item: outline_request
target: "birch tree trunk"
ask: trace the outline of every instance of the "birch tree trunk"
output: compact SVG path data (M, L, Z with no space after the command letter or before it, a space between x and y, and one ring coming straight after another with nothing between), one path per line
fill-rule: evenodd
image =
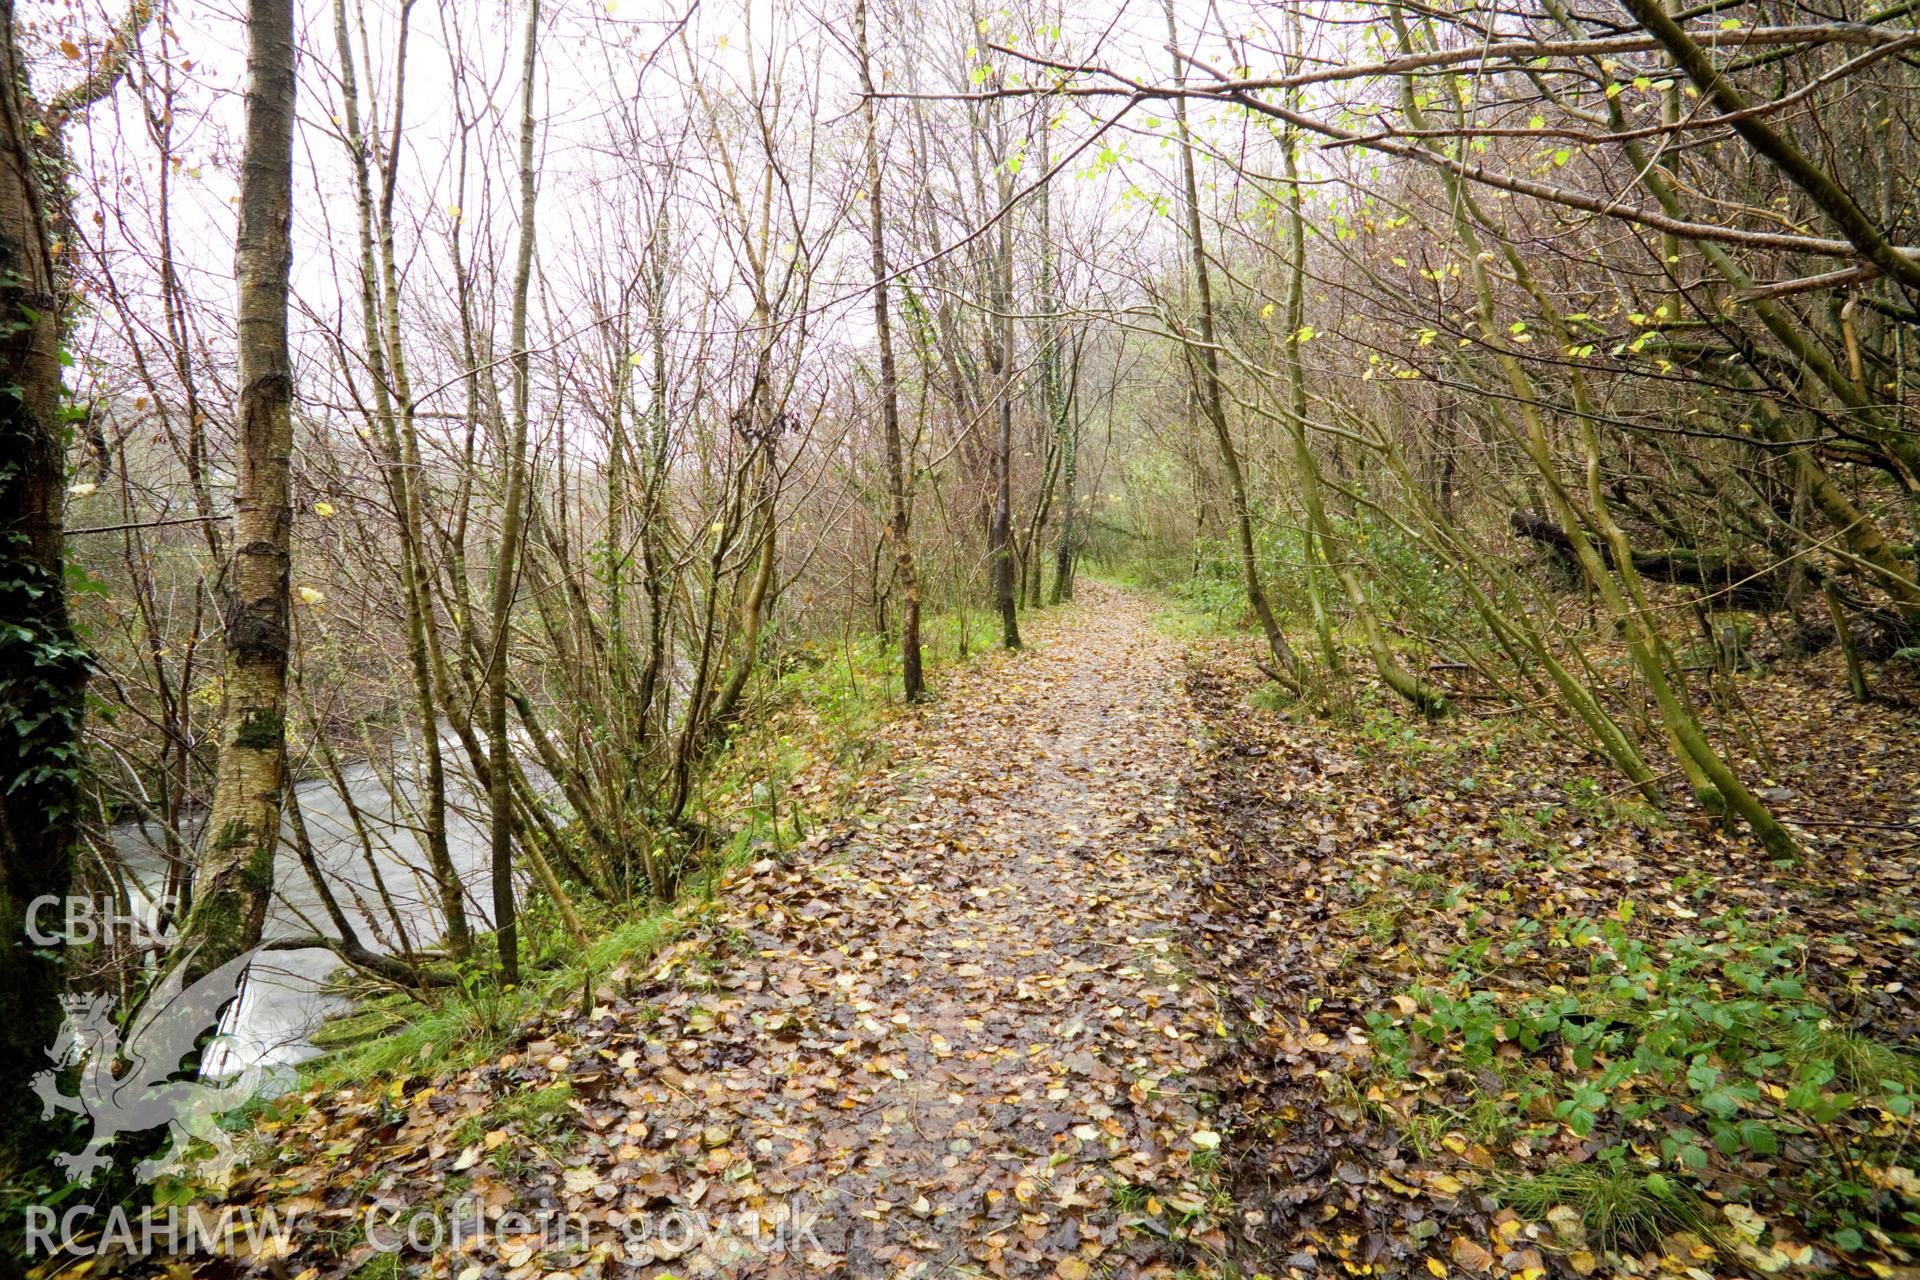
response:
M292 383L288 341L292 144L296 89L292 0L248 0L248 86L235 253L238 411L233 530L225 630L225 694L213 801L192 905L179 950L189 983L258 943L271 893L285 787L285 692L291 637L290 598Z
M378 215L371 185L368 139L362 129L359 93L345 0L335 0L333 11L346 139L353 161L362 281L360 295L363 336L372 390L373 416L385 457L383 469L398 528L407 610L407 648L420 726L425 848L441 907L449 953L464 959L471 947L462 881L453 865L447 838L446 776L433 680L435 620L423 525L419 455L410 381L400 332L398 271L392 224L411 3L402 10L395 57L393 131L384 159ZM380 253L376 261L375 224L379 230Z
M1040 358L1041 394L1044 411L1058 457L1060 514L1055 550L1055 569L1051 600L1056 606L1072 597L1073 522L1077 465L1075 432L1071 419L1073 410L1070 392L1063 376L1066 328L1056 314L1059 306L1057 256L1052 237L1051 183L1047 183L1036 194L1036 209L1040 226L1038 303L1042 316L1043 347ZM1051 172L1051 119L1043 116L1038 125L1037 160L1040 173ZM1035 561L1040 562L1038 527L1035 531ZM1036 594L1041 570L1036 562Z

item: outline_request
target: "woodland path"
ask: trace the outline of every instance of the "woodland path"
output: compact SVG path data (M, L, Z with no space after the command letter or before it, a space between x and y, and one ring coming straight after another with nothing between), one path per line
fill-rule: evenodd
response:
M474 1232L458 1258L433 1257L434 1274L506 1276L1158 1276L1223 1244L1205 1070L1226 1045L1211 989L1193 977L1181 940L1192 911L1182 872L1190 843L1183 787L1198 752L1177 643L1158 631L1140 600L1089 583L1079 604L1034 619L1026 652L987 655L946 677L937 702L884 730L896 763L873 781L868 814L739 874L706 904L692 904L680 938L585 1013L559 1014L517 1053L412 1093L396 1127L392 1099L362 1098L285 1132L275 1194L296 1193L336 1214L367 1196L340 1188L342 1132L355 1148L345 1165L380 1170L378 1196L444 1214L449 1180L484 1215L564 1213L589 1229L556 1249L548 1235ZM502 1119L507 1100L565 1081L571 1089L558 1115ZM320 1261L320 1274L346 1274L367 1260L365 1244Z
M1219 1040L1212 996L1189 976L1178 938L1187 908L1177 863L1187 837L1181 798L1193 737L1176 645L1156 629L1140 601L1091 585L1078 606L1035 625L1029 652L988 658L952 678L937 705L893 734L905 753L885 783L899 789L870 824L811 865L767 867L726 895L715 928L735 944L714 994L654 992L668 1023L655 1031L668 1059L627 1098L649 1127L647 1147L716 1163L701 1201L709 1212L784 1203L819 1216L797 1250L734 1257L729 1274L968 1275L1127 1275L1188 1249L1169 1235L1207 1236L1212 1134L1191 1093ZM672 1263L682 1274L706 1269L698 1250Z

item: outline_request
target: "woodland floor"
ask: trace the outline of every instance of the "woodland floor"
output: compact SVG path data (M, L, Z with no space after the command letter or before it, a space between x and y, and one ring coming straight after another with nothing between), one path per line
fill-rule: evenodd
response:
M1784 797L1829 795L1833 812L1809 864L1787 873L1720 828L1637 813L1609 797L1591 760L1497 718L1419 727L1379 701L1330 719L1254 707L1255 668L1241 640L1176 640L1143 598L1090 583L1078 605L1031 619L1028 651L987 656L947 676L937 702L882 729L891 766L867 780L863 813L737 872L709 899L685 903L677 940L632 972L618 971L489 1066L306 1095L230 1195L304 1215L291 1256L252 1256L255 1269L285 1276L1009 1276L1338 1275L1833 1274L1856 1244L1877 1276L1905 1275L1899 1198L1920 1192L1897 1118L1881 1110L1864 1121L1894 1152L1857 1164L1846 1204L1821 1201L1829 1171L1785 1123L1772 1161L1717 1159L1686 1190L1648 1199L1645 1173L1691 1139L1699 1108L1667 1077L1630 1078L1615 1093L1655 1105L1598 1109L1590 1132L1576 1133L1550 1107L1585 1078L1565 1034L1510 1044L1507 1021L1419 1035L1447 990L1484 989L1517 1006L1540 991L1582 993L1593 945L1574 923L1595 918L1658 953L1683 933L1740 941L1769 924L1806 935L1791 963L1838 1017L1907 1043L1915 1031L1913 821L1920 816L1920 742L1909 691L1862 709L1805 676L1755 681L1748 696L1782 758L1742 761ZM460 1246L380 1253L364 1230L370 1201L396 1236L410 1217L486 1220ZM1546 1181L1623 1154L1630 1211L1609 1219L1592 1186ZM1712 1015L1726 1007L1721 970L1677 967L1646 978ZM501 1230L502 1215L565 1214L584 1231ZM1541 1200L1524 1220L1492 1192L1519 1186Z

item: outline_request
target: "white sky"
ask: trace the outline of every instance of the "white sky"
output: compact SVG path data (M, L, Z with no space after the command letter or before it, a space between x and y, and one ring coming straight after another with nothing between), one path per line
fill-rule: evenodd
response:
M702 0L686 23L685 46L661 44L686 7L663 0L548 0L543 23L539 91L541 126L540 256L547 275L550 332L568 332L574 308L567 293L594 284L599 246L618 217L603 184L650 157L624 154L614 115L634 108L664 136L694 107L688 84L688 57L722 102L771 63L799 85L817 83L822 137L815 201L845 200L857 134L855 82L844 56L853 0ZM413 9L398 212L411 316L448 315L433 303L452 289L444 244L456 213L469 240L487 236L493 263L510 256L515 214L520 7L493 0L420 0ZM245 32L236 0L173 0L169 35L152 25L144 39L156 69L164 46L181 87L173 216L179 255L212 343L222 343L231 302L231 248ZM299 0L301 128L296 141L296 298L308 315L295 326L310 374L330 334L357 323L357 253L348 165L334 131L338 99L331 0ZM132 90L124 89L75 129L76 164L114 196L85 235L104 238L125 286L151 289L157 161ZM1127 159L1100 177L1072 176L1056 186L1056 213L1112 237L1158 236L1163 248L1171 226L1124 193L1131 183L1156 193L1167 190L1167 143L1148 132L1149 107L1108 139ZM1031 23L1002 8L963 9L960 0L873 0L877 67L900 69L899 32L927 42L945 30L952 84L958 84L959 44L1031 36ZM1165 21L1159 0L1128 0L1116 8L1073 8L1060 17L1068 46L1145 75L1165 74ZM711 231L718 173L708 185L692 184L676 213L690 242L686 271L724 284L735 267ZM366 0L373 66L361 68L361 92L370 130L387 117L396 0ZM860 301L866 247L860 209L819 267L814 300ZM43 29L35 81L44 91L77 71L56 42L69 34L89 57L124 0L97 0L81 30ZM466 190L455 190L449 45L471 65L467 92L482 115ZM1268 44L1280 15L1271 7L1245 3L1222 19ZM837 337L857 344L865 339L864 306L847 305L830 318ZM1084 115L1073 107L1055 156L1084 133ZM28 0L30 22L66 12L55 0ZM1180 0L1187 30L1210 10L1198 0ZM791 143L805 130L803 105L785 122ZM1225 120L1214 127L1225 146L1243 125ZM943 103L934 113L958 123L960 107ZM986 32L970 33L970 11L986 18ZM1115 264L1124 272L1142 264L1136 253ZM1327 4L1323 17L1359 9Z

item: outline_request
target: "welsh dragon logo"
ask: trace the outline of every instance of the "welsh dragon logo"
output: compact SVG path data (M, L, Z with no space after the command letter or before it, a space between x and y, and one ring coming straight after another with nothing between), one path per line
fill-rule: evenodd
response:
M224 1081L177 1078L200 1033L215 1024L222 1008L237 997L256 947L187 986L176 969L152 994L123 1034L112 1017L113 999L97 995L71 1000L63 1028L48 1052L55 1066L37 1073L32 1084L47 1117L64 1110L91 1120L92 1133L80 1151L55 1155L56 1162L77 1184L86 1185L112 1160L106 1151L119 1135L167 1126L167 1147L135 1168L142 1182L179 1166L193 1139L204 1140L215 1149L208 1167L216 1176L232 1168L237 1156L230 1136L216 1123L219 1115L245 1102L259 1087L251 1071ZM60 1092L60 1076L71 1066L80 1067L76 1093Z

